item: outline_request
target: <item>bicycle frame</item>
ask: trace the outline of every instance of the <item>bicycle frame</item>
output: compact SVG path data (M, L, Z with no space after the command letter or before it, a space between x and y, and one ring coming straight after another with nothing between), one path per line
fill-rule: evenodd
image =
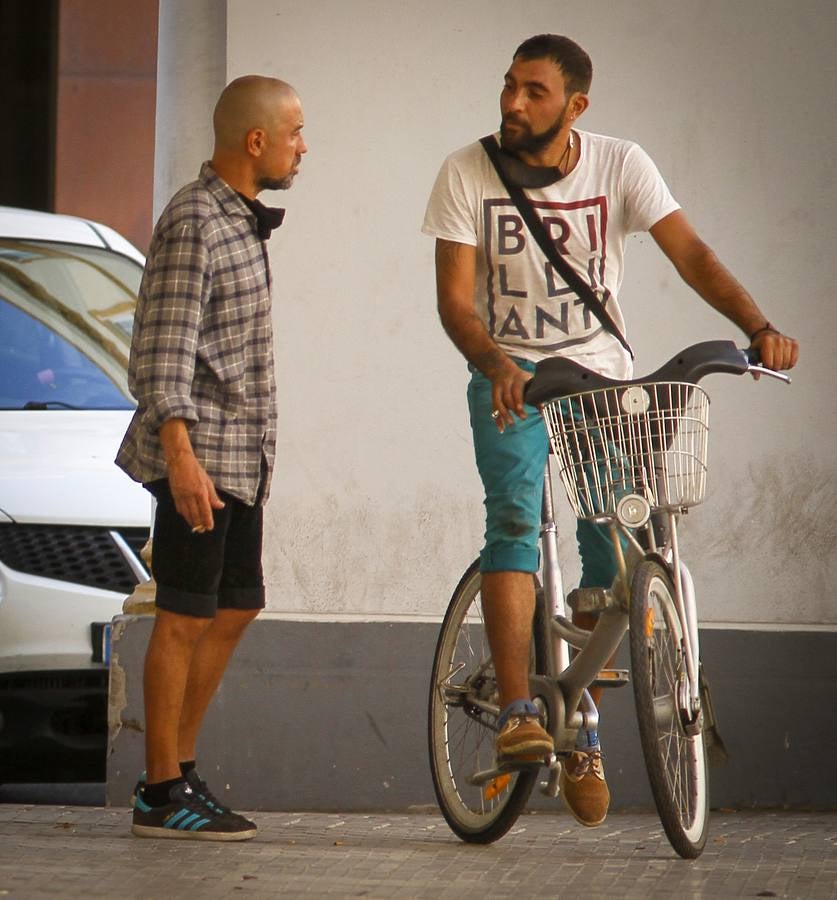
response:
M532 696L542 698L558 754L572 749L578 727L595 727L599 717L588 689L617 649L628 628L631 587L636 565L644 559L655 559L671 577L679 629L682 666L677 701L683 727L693 733L700 728L701 697L697 610L692 578L679 553L677 515L703 499L708 403L700 407L697 384L702 376L714 372L765 374L789 383L789 377L760 366L757 353L739 350L731 342L707 342L687 348L650 376L630 382L616 382L594 375L562 357L541 361L527 401L541 405L548 433L559 432L567 441L558 440L565 488L576 497L571 502L577 514L609 526L619 574L610 592L600 591L600 619L591 633L577 628L567 619L558 556L558 537L553 508L553 487L549 462L545 469L541 531L543 586L536 613L536 638L547 659L547 675L530 677ZM610 441L616 452L608 464L619 470L614 481L610 470L602 478L595 465L588 471L592 435L604 443L605 457ZM609 504L617 487L636 499L646 514L635 519ZM576 413L558 414L552 422L546 408L560 398L576 399ZM661 517L666 521L667 533L663 547L657 547L653 522ZM667 459L674 436L684 437ZM635 532L643 529L646 546L640 544ZM687 408L686 427L681 428L681 416ZM592 399L606 400L603 411ZM578 650L571 662L569 646ZM591 401L591 410L584 406L583 397Z
M601 610L598 623L591 632L573 625L567 617L558 553L558 531L554 514L552 477L548 463L544 477L541 536L543 563L543 584L534 626L540 633L535 637L546 650L547 674L530 676L530 692L543 703L557 754L566 753L574 749L578 728L594 729L598 724L598 712L588 689L617 650L628 628L628 602L633 571L639 561L651 554L672 574L683 638L682 647L686 673L686 694L678 699L683 713L694 723L700 714L697 618L694 590L690 573L679 556L676 514L670 511L667 516L669 540L664 548L657 547L650 521L645 527L650 549L643 548L632 531L613 519L608 520L619 572L610 603ZM623 549L620 535L626 539L627 553ZM577 651L570 661L570 646Z

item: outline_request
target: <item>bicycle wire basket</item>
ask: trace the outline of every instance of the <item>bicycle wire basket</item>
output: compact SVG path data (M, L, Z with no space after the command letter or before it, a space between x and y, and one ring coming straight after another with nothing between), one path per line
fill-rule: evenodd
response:
M568 396L544 404L542 412L552 449L559 461L560 474L576 517L590 519L614 518L619 499L630 494L639 495L646 499L653 510L682 510L702 502L706 487L709 398L701 388L690 383L660 382L603 389Z

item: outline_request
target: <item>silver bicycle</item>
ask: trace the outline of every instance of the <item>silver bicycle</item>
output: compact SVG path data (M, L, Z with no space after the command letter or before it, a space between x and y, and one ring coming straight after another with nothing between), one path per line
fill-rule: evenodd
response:
M499 704L494 671L483 624L478 560L466 570L453 594L440 630L433 665L429 703L429 744L431 771L438 803L451 829L466 842L489 843L503 836L521 814L542 768L548 773L543 792L557 797L561 761L574 749L578 728L596 728L599 714L589 692L590 686L632 683L641 744L654 800L667 836L676 852L687 859L699 856L707 839L709 802L707 745L715 736L711 702L700 662L697 608L692 578L680 554L677 533L678 516L703 500L706 488L709 399L697 382L710 373L762 373L790 383L789 377L759 366L753 352L720 340L692 345L647 378L617 383L557 357L540 363L526 390L526 402L540 406L560 476L575 515L609 527L619 574L610 588L576 589L563 597L550 465L545 474L541 527L542 571L537 581L529 689L555 743L555 754L538 764L497 764L494 749ZM631 672L605 668L628 631ZM598 613L598 623L591 633L572 625L565 608Z

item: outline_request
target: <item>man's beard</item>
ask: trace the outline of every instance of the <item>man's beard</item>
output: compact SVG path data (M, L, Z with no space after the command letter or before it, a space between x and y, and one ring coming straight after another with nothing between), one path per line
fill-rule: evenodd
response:
M540 153L549 146L564 126L567 112L567 104L554 123L544 131L538 134L534 134L528 125L513 119L520 129L516 134L509 133L506 127L506 119L501 124L501 145L503 150L515 154L523 153L532 154Z
M296 175L292 173L280 179L266 177L261 177L257 183L259 190L285 190L290 188Z
M267 176L263 176L258 179L257 184L259 190L285 190L291 187L297 171L292 171L282 178L274 178ZM301 161L301 154L295 158L293 168L295 170L299 165Z

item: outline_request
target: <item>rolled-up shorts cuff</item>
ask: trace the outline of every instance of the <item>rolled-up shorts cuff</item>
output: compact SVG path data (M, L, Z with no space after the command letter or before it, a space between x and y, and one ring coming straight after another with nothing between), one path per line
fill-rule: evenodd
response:
M265 608L265 587L254 587L218 588L218 609L256 610Z
M494 572L517 571L527 573L535 573L539 570L540 555L538 550L527 547L505 545L501 546L485 547L480 554L480 572L484 574Z
M158 608L174 613L201 618L214 618L218 609L251 610L262 610L265 606L265 591L264 587L219 589L217 597L213 594L192 593L158 584L155 596L155 604Z
M194 593L163 585L157 583L155 595L155 604L157 608L173 613L200 618L215 618L218 602L215 594Z

